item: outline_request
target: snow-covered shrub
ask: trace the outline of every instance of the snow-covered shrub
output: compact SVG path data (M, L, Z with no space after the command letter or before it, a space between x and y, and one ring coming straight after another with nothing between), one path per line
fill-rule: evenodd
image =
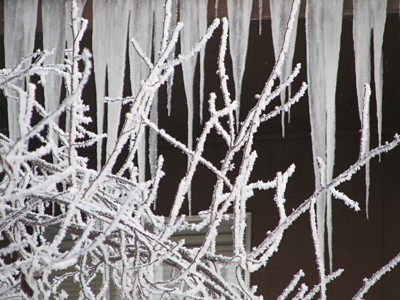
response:
M72 28L75 38L71 50L66 53L65 64L49 65L43 62L51 53L47 51L39 52L24 58L12 69L2 69L0 75L0 87L9 101L15 102L17 123L14 140L4 135L0 135L0 229L3 246L0 250L0 298L65 299L71 291L65 283L69 282L78 287L80 299L106 299L111 290L118 290L122 299L180 298L191 299L257 299L256 287L247 287L243 277L244 272L254 272L267 265L270 258L276 252L286 231L302 214L309 214L320 280L311 288L301 285L293 299L310 299L319 294L322 299L326 298L326 285L342 273L341 269L328 273L320 250L317 226L316 203L321 196L328 193L354 210L359 210L359 205L337 189L339 185L349 179L374 157L395 147L400 143L398 135L392 141L371 150L367 149L369 86L365 87L363 123L359 159L345 171L327 183L324 177L324 163L320 159L321 187L292 212L285 210L285 191L288 180L295 171L294 164L268 181L249 180L258 157L253 148L254 137L259 127L288 109L303 97L307 87L305 83L285 105L273 108L282 90L289 86L300 71L299 64L285 81L278 82L288 49L290 32L299 1L294 2L291 20L288 25L284 45L273 71L251 110L240 124L235 124L238 105L229 95L224 59L227 47L228 23L226 19L215 20L201 40L188 53L174 54L182 24L178 23L173 32L168 31L171 15L169 11L171 2L167 0L162 45L159 57L153 62L140 50L139 45L134 45L149 67L149 75L143 79L139 92L131 98L114 100L129 102L130 107L114 147L100 171L87 168L87 158L79 154L79 149L101 142L103 137L86 129L91 120L86 114L88 110L81 94L91 72L91 53L80 49L80 44L87 21L76 16L77 6L73 8ZM155 94L173 73L173 69L202 49L218 26L222 27L218 66L222 98L210 93L208 103L209 119L205 120L203 129L193 148L180 142L151 121L149 116ZM159 183L163 176L163 157L159 157L155 174L147 181L140 181L135 163L141 138L147 127L189 157L187 172L180 182L168 217L157 215L153 209ZM274 200L281 220L260 244L247 251L244 242L246 219L246 201L253 197L254 190L275 190ZM182 206L189 199L190 185L200 163L216 178L209 209L199 214L200 222L193 223L179 213ZM35 86L30 79L39 76L44 84L45 76L53 72L62 78L67 95L55 111L46 111L42 102L36 99ZM228 211L233 211L233 255L218 255L215 251L219 225L228 218ZM202 156L210 131L216 131L229 149L220 165L214 165ZM182 240L173 239L174 234L182 232L206 232L204 242L200 247L188 248ZM370 286L400 260L398 256L368 280L354 299L360 299ZM306 274L300 270L278 299L286 299ZM229 282L222 277L221 268L227 265L235 265L237 279L235 283ZM155 270L164 264L175 269L170 279L160 280L155 275ZM129 147L128 156L121 157L122 149ZM58 125L56 119L65 118L65 126ZM240 164L235 166L232 160L241 156ZM118 159L124 162L120 167L115 166ZM217 110L217 100L223 107Z

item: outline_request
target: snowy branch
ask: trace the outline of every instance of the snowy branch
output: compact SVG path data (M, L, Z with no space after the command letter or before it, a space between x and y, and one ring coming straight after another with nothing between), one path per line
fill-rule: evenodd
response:
M83 93L92 71L91 54L80 46L88 22L80 17L76 0L71 11L72 51L65 51L65 61L60 64L45 64L45 58L53 54L49 51L37 52L21 59L14 68L0 70L0 88L9 102L18 104L17 118L18 134L15 139L0 133L0 239L4 246L0 249L0 296L30 299L68 299L67 284L77 287L80 298L97 299L106 298L112 287L116 287L123 299L148 299L156 296L162 299L258 299L255 287L248 286L245 275L266 266L284 238L287 229L294 226L299 217L308 213L320 280L311 289L301 282L306 275L301 269L277 298L282 300L294 293L293 299L311 299L320 292L320 299L327 299L327 285L344 271L327 272L318 234L316 205L322 195L329 194L355 211L360 210L359 204L338 189L340 185L346 182L372 159L400 145L400 137L396 135L392 141L369 150L369 89L366 85L360 144L360 153L356 162L334 178L326 178L325 161L319 160L320 186L295 209L290 210L286 189L295 169L294 164L267 179L253 177L259 154L255 151L254 140L259 129L297 103L307 90L307 84L303 83L297 92L285 104L274 106L283 91L292 85L300 71L299 63L285 79L281 75L300 1L294 0L280 55L272 72L249 112L238 124L239 102L231 99L225 62L228 45L228 22L226 18L212 22L203 36L185 53L177 54L175 50L184 24L177 22L173 29L173 1L166 1L160 48L153 62L145 47L133 39L132 44L148 69L137 91L129 97L105 97L110 104L129 103L129 110L123 117L123 124L100 170L91 169L82 149L96 144L102 148L103 131L91 132L88 125L92 122ZM204 118L203 127L194 145L183 143L157 124L151 116L159 88L169 81L175 70L202 51L219 26L222 30L217 65L221 97L211 92L208 103L208 117ZM163 155L154 160L154 173L146 180L139 165L142 139L146 132L157 135L172 147L178 148L189 162L186 172L177 185L168 216L158 214L154 207L157 200L160 181L169 175L163 168ZM245 241L247 204L257 190L274 190L272 200L280 221L261 243L249 249ZM196 222L182 214L189 197L191 185L199 170L202 164L215 181L207 210L200 212ZM65 97L55 109L50 110L37 95L49 71L62 79ZM212 132L227 147L222 161L214 165L205 153ZM216 248L221 226L226 221L231 222L231 254L220 254ZM360 299L377 280L399 263L398 255L368 280L353 299ZM186 232L202 235L202 244L191 248L182 236ZM223 268L233 270L235 282L228 281L223 274ZM172 270L168 276L160 278L159 270L167 266ZM25 79L26 85L16 84Z

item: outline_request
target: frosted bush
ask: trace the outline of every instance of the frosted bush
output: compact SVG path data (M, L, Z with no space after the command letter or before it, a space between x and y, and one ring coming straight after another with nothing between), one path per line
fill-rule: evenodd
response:
M303 96L307 88L306 83L283 105L268 110L299 74L301 66L297 65L290 76L279 83L299 2L295 1L279 57L273 71L253 107L241 123L236 123L239 104L231 98L228 90L225 63L228 35L228 21L215 19L201 39L186 53L175 55L174 51L183 25L178 22L173 32L169 32L171 17L171 2L167 0L161 51L158 58L152 63L134 40L133 46L149 67L149 74L142 82L137 94L128 98L107 100L129 103L130 108L124 117L122 129L100 172L88 167L88 158L81 155L78 150L101 142L104 137L88 130L86 125L93 121L87 115L88 108L82 98L82 92L92 71L91 56L88 50L80 50L80 43L87 24L86 20L78 17L76 3L72 10L72 27L74 42L63 64L47 64L43 62L52 52L40 51L22 59L15 68L0 70L0 87L8 101L17 103L18 123L15 139L0 134L0 232L4 246L0 251L0 298L66 299L70 291L65 286L66 281L78 286L79 298L100 299L107 298L111 288L116 287L123 299L177 298L194 299L257 299L256 287L248 287L243 277L245 272L254 272L268 265L269 258L277 251L287 229L303 214L309 215L320 280L311 288L300 282L307 275L300 269L278 299L311 299L315 297L326 298L326 285L339 276L344 270L327 271L320 249L316 218L316 201L327 192L354 210L359 210L359 204L338 190L341 183L347 181L373 158L398 146L400 139L397 135L392 141L371 150L366 146L368 129L368 109L363 110L363 126L358 160L345 171L331 180L326 181L323 161L319 160L321 187L293 211L287 211L285 193L287 183L295 169L294 164L268 181L249 180L258 155L253 148L254 137L260 127L268 121L286 111ZM174 68L189 60L194 54L202 50L217 27L223 27L217 64L222 98L211 92L208 102L209 117L193 147L181 143L151 120L150 113L156 93L173 75ZM151 179L141 181L136 163L140 140L147 128L175 147L180 149L189 161L186 175L181 179L168 217L157 215L153 209L160 180L164 177L162 155L158 159L155 172ZM246 201L253 197L255 190L275 190L274 199L279 216L279 222L263 241L248 251L244 241L246 222ZM179 212L187 200L192 180L201 163L216 177L209 209L202 212L198 223L192 223ZM56 110L48 111L36 97L35 88L30 79L39 76L43 84L49 72L61 77L67 94ZM227 218L229 209L233 211L233 256L217 254L215 248L219 225ZM203 156L210 131L216 131L228 148L221 165L214 165ZM172 236L182 231L197 232L201 230L207 233L201 247L190 248ZM379 278L397 264L400 258L397 256L368 280L353 299L360 299ZM222 276L221 267L234 264L236 271L236 283L229 282ZM168 264L174 271L169 279L161 280L155 276L155 269ZM364 108L368 108L370 90L365 86ZM125 157L120 153L129 144L129 154ZM243 158L236 167L232 161L238 156ZM62 118L66 119L65 126L60 126L57 121ZM116 160L123 160L123 165L117 168ZM217 102L224 105L217 110Z

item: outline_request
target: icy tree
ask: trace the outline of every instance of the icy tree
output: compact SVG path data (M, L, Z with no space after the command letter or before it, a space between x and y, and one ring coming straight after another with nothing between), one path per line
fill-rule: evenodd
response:
M312 195L293 211L287 211L285 192L288 180L295 171L294 164L268 181L250 179L259 154L253 148L255 135L260 127L289 109L303 96L307 88L306 83L282 105L275 106L284 90L288 88L302 68L298 64L287 78L279 80L283 71L293 25L296 21L299 1L295 0L275 67L252 108L240 123L236 123L239 103L231 99L225 65L225 56L228 45L228 21L216 19L201 38L186 52L176 55L175 50L183 24L178 22L171 31L171 1L166 1L160 52L153 62L137 41L133 40L132 45L147 67L149 72L140 71L141 83L132 97L123 98L107 99L108 103L130 105L129 112L124 116L122 129L107 146L109 152L105 163L97 170L88 168L88 158L81 154L81 149L100 142L105 136L88 131L87 124L92 121L87 115L88 108L81 96L92 70L91 54L79 46L88 22L79 17L77 5L73 4L71 26L74 39L63 63L49 64L44 61L54 53L45 50L23 57L15 67L0 70L0 87L15 113L13 136L0 135L0 229L3 246L0 250L0 298L66 299L70 291L65 284L69 282L78 287L80 299L106 299L114 286L122 299L257 299L256 287L249 287L244 280L244 272L253 272L268 266L268 262L279 246L287 230L304 214L308 214L320 280L311 288L300 282L307 275L300 269L278 299L299 299L326 298L326 286L341 274L343 270L328 271L323 256L317 220L317 201L328 194L353 210L359 210L359 205L339 190L340 184L347 181L373 158L398 146L400 137L370 150L368 145L370 88L365 85L362 109L362 124L359 158L341 174L332 178L326 178L326 161L322 158L316 159L320 182ZM158 89L168 81L176 68L200 53L217 27L222 27L217 65L222 98L213 93L208 96L209 119L204 119L203 130L193 146L181 143L151 120L150 115ZM137 158L146 128L182 151L189 161L186 175L180 180L168 217L157 215L153 208L160 180L164 177L162 156L158 157L155 175L146 181L138 174ZM280 218L275 227L260 244L247 249L244 240L246 221L246 204L256 190L275 190L274 201ZM193 223L179 212L188 199L191 184L199 165L204 165L216 179L209 208L199 214L200 222ZM46 86L46 95L52 95L45 80L50 74L63 81L66 95L56 108L48 107L36 97L34 78L40 78L39 84ZM216 132L227 147L225 157L219 165L212 164L203 155L210 132ZM220 255L215 250L220 225L228 218L232 218L233 255ZM400 261L399 255L364 282L354 299L360 299L377 280ZM177 235L182 232L206 232L201 247L190 248ZM173 270L167 279L156 277L157 269L167 265ZM228 265L235 270L235 282L229 281L221 274ZM238 166L233 163L236 157L242 158ZM65 118L65 125L58 123ZM127 155L120 154L127 148Z

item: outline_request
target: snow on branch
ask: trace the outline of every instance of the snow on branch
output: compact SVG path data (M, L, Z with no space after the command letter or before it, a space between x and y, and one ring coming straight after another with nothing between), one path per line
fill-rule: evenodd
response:
M105 298L114 289L125 299L148 299L155 297L162 299L259 299L255 288L247 284L245 276L265 266L274 253L278 251L287 229L294 225L300 216L308 212L320 280L311 289L301 282L306 275L300 270L277 299L284 300L294 293L293 299L311 299L318 293L325 300L327 285L341 274L342 270L326 274L323 256L320 250L315 208L320 196L328 192L354 210L359 210L359 204L337 189L347 181L373 158L398 146L400 137L396 135L392 141L370 150L366 146L368 131L368 88L365 96L360 154L356 162L331 180L322 180L320 188L293 210L288 210L287 185L295 170L295 164L269 178L254 178L253 170L260 154L254 150L254 138L260 128L298 102L308 88L305 82L285 105L274 106L282 92L293 83L300 71L300 65L296 66L291 75L277 83L280 77L300 1L294 0L281 52L273 71L253 106L240 124L235 122L239 104L231 99L225 59L228 43L228 19L215 20L188 53L176 54L175 51L183 24L178 22L172 29L172 12L174 1L167 1L159 56L152 62L137 40L131 43L150 70L135 94L128 97L106 98L110 102L119 102L129 104L129 112L123 116L123 125L104 164L97 171L88 166L89 157L81 150L102 141L104 134L89 131L88 126L92 121L88 114L89 108L82 94L92 71L91 53L80 46L88 22L80 17L74 0L71 13L71 26L74 37L71 51L66 51L63 64L46 64L45 60L52 52L44 51L25 57L13 68L0 70L0 88L9 101L18 103L18 137L14 139L0 133L0 238L3 246L0 250L0 296L27 299L65 299L69 297L96 299ZM219 25L222 29L218 59L215 63L218 70L221 98L215 92L209 95L208 107L209 115L193 148L181 142L151 119L150 114L159 88L167 82L177 67L203 50ZM140 178L137 160L141 140L147 129L190 158L187 170L177 186L168 216L158 214L153 205L157 201L160 182L170 175L163 170L164 158L159 155L153 177L147 180ZM250 250L246 244L247 204L257 190L275 190L273 200L280 221L263 241ZM207 210L201 212L196 222L181 214L189 197L189 188L198 172L200 164L204 165L215 181ZM64 83L65 97L54 110L49 110L38 96L41 81L50 71L60 77ZM204 154L212 131L216 133L227 149L221 162L214 165ZM232 223L231 240L232 255L217 252L217 240L222 226L227 220ZM393 260L370 278L354 299L358 299L383 275L400 261L397 255ZM203 234L204 238L200 246L190 247L182 234ZM226 269L233 270L235 282L229 280L222 274ZM172 270L167 277L160 276L160 269ZM26 85L14 84L21 79L26 80ZM325 166L321 160L321 175ZM64 119L65 125L55 121ZM123 154L128 147L128 155Z

